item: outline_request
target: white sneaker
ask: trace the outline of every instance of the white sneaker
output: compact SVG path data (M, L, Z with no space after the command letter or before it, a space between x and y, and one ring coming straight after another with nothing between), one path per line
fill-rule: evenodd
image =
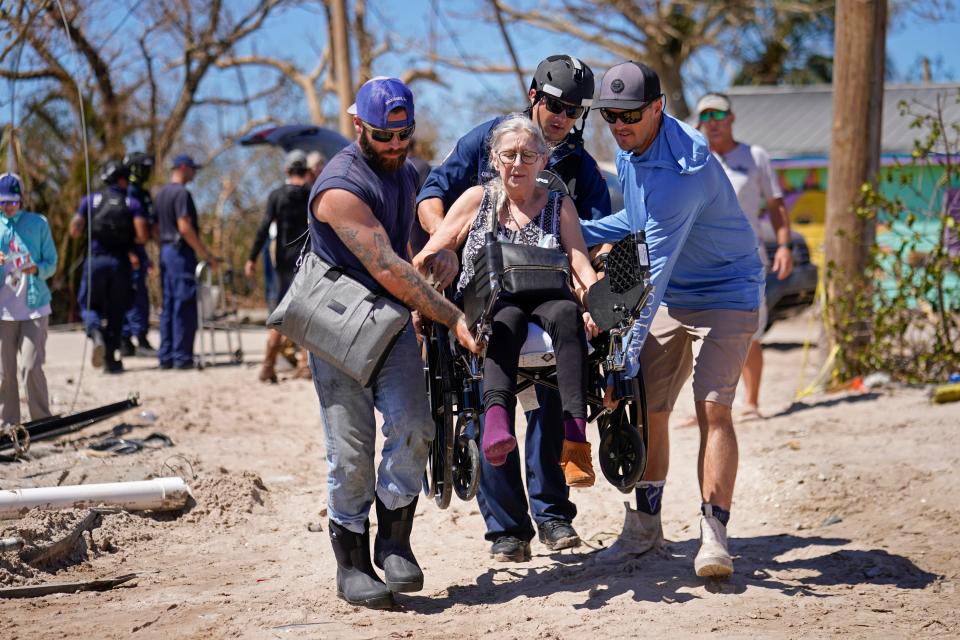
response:
M623 530L615 542L608 548L598 552L593 557L601 563L620 562L628 560L630 556L638 556L651 550L662 547L664 540L660 513L653 515L631 509L628 502L624 502L625 510L625 516Z
M717 518L712 515L712 511L708 505L709 515L702 515L700 520L701 538L701 545L694 562L694 566L697 576L704 577L726 578L733 574L733 562L727 548L727 539L726 528Z

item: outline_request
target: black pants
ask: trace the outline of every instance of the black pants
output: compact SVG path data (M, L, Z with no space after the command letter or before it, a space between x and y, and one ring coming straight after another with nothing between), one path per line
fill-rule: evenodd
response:
M516 381L520 350L527 337L528 322L532 322L543 328L551 337L556 358L557 379L564 417L586 418L585 390L587 375L587 353L583 320L577 304L573 299L561 299L524 301L501 299L494 308L492 330L483 367L484 409L496 404L506 407L511 414L515 407Z

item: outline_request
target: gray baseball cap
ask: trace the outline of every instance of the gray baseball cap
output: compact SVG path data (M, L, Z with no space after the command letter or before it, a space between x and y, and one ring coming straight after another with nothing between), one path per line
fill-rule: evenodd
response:
M628 61L619 64L606 71L602 78L599 91L596 98L593 102L592 108L636 109L645 105L661 96L660 80L656 72L644 64L632 61Z

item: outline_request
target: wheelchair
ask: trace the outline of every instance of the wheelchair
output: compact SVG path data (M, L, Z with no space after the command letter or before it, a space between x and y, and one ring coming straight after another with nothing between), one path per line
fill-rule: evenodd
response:
M591 314L602 333L590 342L588 360L587 421L596 423L600 434L598 451L601 470L607 481L624 493L631 492L645 470L649 434L645 394L641 375L631 378L626 377L626 348L637 320L641 318L653 290L650 280L649 260L643 231L620 240L608 254L600 256L605 274L588 292L587 301ZM442 508L447 508L454 493L463 501L471 500L476 494L480 479L480 420L482 412L482 356L470 353L461 347L444 326L434 322L424 334L424 373L431 411L436 427L423 482L424 494ZM536 385L559 390L549 335L531 322L518 367L517 395ZM476 339L486 341L491 332L492 311L502 284L502 267L494 260L487 260L484 273L477 272L474 277L489 277L489 292L480 309L465 310ZM604 389L612 386L618 402L613 410L603 406Z

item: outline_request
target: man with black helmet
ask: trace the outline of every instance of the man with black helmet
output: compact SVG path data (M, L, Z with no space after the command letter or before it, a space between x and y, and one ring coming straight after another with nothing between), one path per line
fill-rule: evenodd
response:
M487 526L486 539L492 542L491 556L500 561L524 561L530 558L530 540L535 536L529 512L539 528L539 538L550 550L578 547L580 540L572 525L576 512L559 463L564 433L560 399L557 392L536 386L539 408L529 412L525 446L527 489L525 493L521 475L518 449L510 453L504 465L495 467L483 460L478 502ZM609 215L611 206L607 186L595 160L583 148L582 129L593 98L594 78L592 70L582 61L568 55L553 55L540 62L530 85L528 116L540 126L548 142L555 146L547 168L564 184L556 186L569 193L581 219L590 220ZM490 133L503 118L495 118L476 127L461 138L441 165L433 169L418 195L418 218L425 231L432 234L453 202L470 187L484 182L496 174L489 164L488 140Z
M101 167L100 178L104 185L104 190L83 198L70 226L71 237L81 237L89 223L91 238L78 296L85 330L93 342L92 362L94 367L103 367L106 373L119 373L123 371L122 360L116 355L121 346L121 335L124 317L129 306L132 282L132 269L140 266L135 246L146 241L148 233L147 222L140 202L127 195L129 173L124 164L116 160L110 160Z
M123 336L122 350L124 356L132 356L138 353L143 356L152 356L157 354L148 341L149 317L150 308L147 284L147 275L151 264L146 252L145 244L136 244L135 249L140 265L133 270L133 293L131 305L125 316L122 334ZM153 157L143 152L133 152L125 156L123 162L129 173L128 196L140 202L149 229L153 229L156 224L151 195L146 185L150 178L154 161ZM138 339L136 345L132 342L134 338Z

